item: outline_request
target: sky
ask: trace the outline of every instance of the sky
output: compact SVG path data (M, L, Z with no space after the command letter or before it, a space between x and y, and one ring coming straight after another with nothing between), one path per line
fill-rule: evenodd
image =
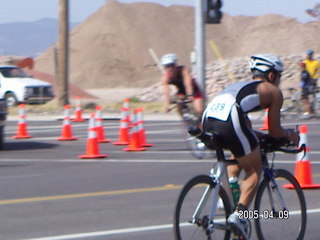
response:
M303 23L316 20L305 13L305 9L313 8L317 2L320 2L320 0L269 0L265 1L251 0L222 0L224 5L223 6L222 11L233 16L243 15L252 16L257 16L272 13L294 18ZM43 18L58 18L59 0L1 0L0 17L0 24L15 22L29 22L36 21ZM106 0L69 0L70 12L70 21L74 23L81 22L95 12L102 6L104 5ZM194 6L196 0L117 0L122 3L143 2L149 2L160 3L166 6L174 4L187 5Z

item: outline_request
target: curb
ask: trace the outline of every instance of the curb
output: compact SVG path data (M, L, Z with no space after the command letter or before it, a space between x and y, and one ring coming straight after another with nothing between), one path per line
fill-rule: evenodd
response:
M168 113L152 113L148 114L144 114L144 120L147 121L179 121L181 120L178 114ZM26 120L29 121L60 121L64 120L62 115L57 116L51 115L28 115L27 113ZM120 114L118 113L113 113L111 114L105 113L105 118L104 116L103 120L120 120ZM19 120L19 116L15 116L9 115L7 117L7 121L17 121ZM89 120L90 116L90 114L83 114L83 118L87 120Z

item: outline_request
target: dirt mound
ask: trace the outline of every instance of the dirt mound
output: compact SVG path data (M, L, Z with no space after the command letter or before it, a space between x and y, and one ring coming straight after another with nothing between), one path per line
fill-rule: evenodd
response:
M160 56L168 52L174 52L178 54L181 63L189 64L189 55L194 46L194 8L185 6L177 6L165 7L161 5L152 3L139 3L123 4L113 0L108 0L105 5L71 32L70 45L70 82L82 88L107 88L116 87L120 88L141 87L147 87L159 81L160 73L148 52L150 47ZM219 47L224 57L229 58L247 56L258 53L293 54L301 54L309 48L319 52L320 48L318 41L320 37L320 22L301 24L294 19L275 15L268 15L257 17L247 17L243 16L231 17L225 14L222 24L216 25L207 25L207 40L214 40ZM53 50L49 49L36 59L35 70L54 74ZM207 54L208 62L216 59L209 46L207 46Z

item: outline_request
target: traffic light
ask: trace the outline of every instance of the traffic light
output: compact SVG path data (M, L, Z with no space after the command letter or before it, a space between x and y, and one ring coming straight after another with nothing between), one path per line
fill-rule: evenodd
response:
M222 6L222 0L206 0L207 2L206 20L205 22L208 24L219 24L223 15L221 11L220 10Z

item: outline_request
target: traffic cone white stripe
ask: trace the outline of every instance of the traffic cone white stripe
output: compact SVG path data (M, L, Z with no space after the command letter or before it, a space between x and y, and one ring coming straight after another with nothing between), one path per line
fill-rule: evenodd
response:
M103 121L102 116L102 108L101 106L97 106L96 109L96 114L95 112L96 118L96 128L95 126L98 142L101 143L107 143L111 141L105 137L105 133L102 121Z
M64 124L66 125L70 124L70 107L66 107L68 108L65 108L64 113Z
M119 135L118 140L117 142L113 142L112 144L117 145L128 145L129 143L129 113L128 115L129 109L129 99L125 99L123 105L121 115L119 130Z
M126 151L142 151L147 150L141 146L141 143L139 134L137 124L137 109L135 109L133 115L133 120L132 127L130 133L130 140L129 147L128 147L122 150Z
M62 127L61 136L56 140L61 141L71 141L79 139L77 138L72 136L72 129L70 121L70 105L65 105L64 110L64 118Z
M89 129L88 132L88 138L91 139L96 138L96 133L95 129Z
M75 117L72 121L79 122L85 121L86 120L82 118L81 100L81 97L78 96L76 99Z
M152 144L147 143L145 130L144 127L143 113L143 109L142 108L138 108L137 111L137 124L138 130L141 146L146 147L150 147L154 145Z
M307 126L305 125L301 126L300 127L300 137L299 146L300 148L302 144L305 144L306 146L306 152L301 152L296 155L296 160L299 161L309 161L309 153L310 149L307 138Z
M25 123L26 121L25 110L25 106L24 104L19 106L21 106L19 109L19 123Z

